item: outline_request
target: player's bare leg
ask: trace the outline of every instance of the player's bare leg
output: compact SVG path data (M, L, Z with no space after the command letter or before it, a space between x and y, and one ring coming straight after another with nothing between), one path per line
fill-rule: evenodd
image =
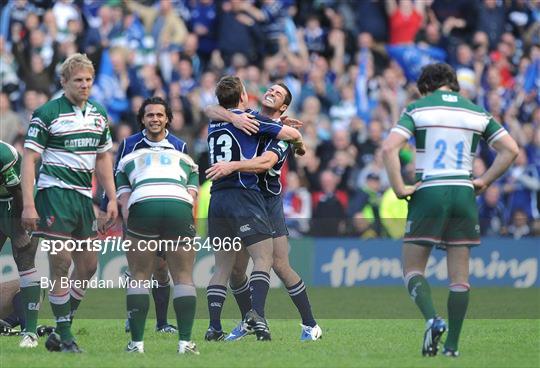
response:
M469 300L469 294L470 286L468 282L469 276L469 261L470 251L469 247L464 246L460 247L448 247L447 252L447 265L450 283L450 288L447 305L448 305L448 313L449 331L446 341L444 345L443 354L448 356L455 357L459 356L458 349L458 343L463 321L465 317Z
M86 285L93 277L97 269L98 261L98 253L87 249L84 250L72 252L72 258L74 263L74 267L70 279L75 282L73 283L69 291L70 295L71 321L72 323L75 314L81 302L85 295L86 291L85 287L77 287Z
M129 352L135 352L144 353L144 348L143 340L144 334L144 329L149 306L149 289L152 272L154 270L155 252L143 249L145 244L140 243L141 247L138 246L140 240L127 235L125 239L131 241L131 247L126 253L126 257L128 261L128 265L131 275L127 288L127 293L126 302L131 335L131 340L126 350Z
M409 243L405 243L402 249L403 271L405 284L411 297L418 307L426 320L426 327L422 350L423 356L433 356L437 354L438 350L438 343L442 335L446 330L446 324L437 314L433 305L430 287L424 276L425 268L431 251L431 247L423 246Z
M173 297L173 303L179 329L178 331L179 339L178 352L183 354L186 353L198 355L199 353L196 346L191 340L192 330L195 317L196 307L196 291L193 279L193 270L195 259L195 253L194 249L184 250L181 245L176 251L168 251L166 257L174 284Z
M219 341L224 339L225 335L222 329L221 322L221 313L227 293L227 283L230 277L236 256L236 252L219 250L214 252L215 261L214 272L209 282L209 286L207 288L207 300L210 320L208 329L205 335L205 340L210 341Z
M174 326L169 324L167 320L168 306L170 298L170 289L169 268L164 257L158 256L156 258L155 266L152 277L157 283L157 287L152 287L152 296L154 300L156 316L156 332L176 333L178 329Z
M294 269L290 266L289 259L289 243L286 235L273 239L273 265L272 267L277 275L285 285L290 296L293 302L297 308L302 318L302 328L301 341L316 340L320 338L322 333L313 316L305 285L303 281Z

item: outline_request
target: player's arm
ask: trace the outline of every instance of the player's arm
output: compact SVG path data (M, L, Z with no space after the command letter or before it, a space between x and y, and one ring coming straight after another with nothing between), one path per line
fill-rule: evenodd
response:
M235 172L260 173L267 171L273 167L278 161L278 156L276 153L269 151L265 151L262 155L249 160L225 162L218 162L208 169L206 171L207 178L213 181L229 175Z
M300 132L296 129L286 125L284 125L279 132L276 137L278 140L282 140L294 143L294 142L298 142L302 141L302 136Z
M406 186L401 175L401 165L399 155L400 150L404 147L407 142L407 138L405 136L394 131L392 131L382 144L382 152L384 164L387 171L390 183L397 197L401 199L405 198L410 195L413 194L416 188L415 186Z
M209 105L203 111L210 120L231 122L234 126L242 131L247 135L251 135L258 132L259 128L258 129L259 123L252 114L245 112L241 114L237 114L228 110L223 107L219 105Z
M115 192L115 186L113 174L113 167L111 155L108 151L103 152L98 152L96 156L96 175L100 184L104 189L105 193L109 199L107 206L107 214L104 223L101 224L101 231L105 231L116 219L118 215L118 210Z
M199 168L197 164L196 165L194 161L190 160L191 170L191 171L188 176L187 184L186 185L188 193L190 194L192 198L194 203L196 202L198 193L199 175Z
M519 153L519 148L516 142L509 134L505 134L490 145L497 153L496 157L491 166L480 177L473 180L473 184L475 188L476 193L480 194L486 190L488 186L503 174L510 166L514 161Z
M121 211L124 224L127 224L128 216L129 215L128 208L128 202L132 192L131 184L127 176L123 171L123 167L119 166L116 171L115 176L116 192L113 198L117 198Z
M37 221L39 217L35 207L34 194L35 172L35 168L41 157L41 153L25 147L21 169L21 185L23 208L21 215L21 220L23 228L30 231L34 231L37 230Z
M113 173L116 173L117 168L120 161L125 154L126 140L127 139L124 139L118 148L117 153L115 159ZM103 193L103 195L100 204L100 210L101 212L106 213L109 200L109 195L108 197L107 193Z

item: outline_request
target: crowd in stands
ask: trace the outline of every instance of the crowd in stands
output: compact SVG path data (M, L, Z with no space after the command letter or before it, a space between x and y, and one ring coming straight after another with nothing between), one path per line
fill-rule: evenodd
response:
M305 156L290 159L282 173L284 206L291 235L378 237L401 237L405 215L408 206L393 195L381 158L380 144L407 104L420 96L414 83L422 64L444 60L456 68L463 95L482 106L506 127L522 148L518 159L509 172L478 199L482 235L520 238L540 233L540 0L223 0L8 0L2 7L0 30L0 107L2 124L0 138L21 149L32 110L61 93L58 65L73 52L87 53L97 68L92 98L107 107L115 143L139 130L135 115L145 97L158 95L170 101L174 116L168 130L188 142L189 152L199 164L202 184L208 163L206 136L208 120L203 111L206 106L217 103L213 88L221 76L232 73L244 79L252 108L259 109L263 91L274 81L285 81L294 97L286 114L304 121L302 132L308 149ZM495 157L487 145L481 144L475 158L474 175L480 175ZM414 146L400 153L404 175L410 183L414 180Z

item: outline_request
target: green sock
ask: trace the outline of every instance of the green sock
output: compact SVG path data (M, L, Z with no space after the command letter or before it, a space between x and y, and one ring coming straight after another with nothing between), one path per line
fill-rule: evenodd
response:
M81 302L81 300L73 297L74 296L70 296L71 310L73 313L77 310Z
M409 279L407 286L410 295L420 310L426 320L433 318L437 315L434 307L431 295L430 287L426 279L421 275L415 275Z
M39 285L32 285L34 286L22 287L20 288L22 300L24 307L24 314L26 322L25 331L27 332L36 333L37 323L39 310L40 294L41 289Z
M61 341L73 341L73 336L71 331L70 314L70 302L68 298L68 301L62 304L55 304L51 302L51 308L56 320L57 327L56 328L56 332L60 335Z
M444 347L449 349L456 350L458 349L458 342L464 318L465 318L469 300L469 291L468 289L464 291L450 291L449 293L447 306L448 308L449 327L448 334Z
M179 340L190 341L191 339L192 329L194 322L196 307L196 296L181 296L173 299L173 304L176 315L179 332Z
M149 294L147 289L146 294L127 294L127 308L129 319L129 324L131 332L132 341L143 341L144 331L146 319L149 307Z

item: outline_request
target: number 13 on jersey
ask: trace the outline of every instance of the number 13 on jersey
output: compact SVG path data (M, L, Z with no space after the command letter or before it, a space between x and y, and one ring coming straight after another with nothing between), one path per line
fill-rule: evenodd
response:
M208 143L209 141L209 152L210 160L212 165L218 162L224 161L228 162L232 160L232 151L233 141L230 135L223 134L216 137L210 137Z

